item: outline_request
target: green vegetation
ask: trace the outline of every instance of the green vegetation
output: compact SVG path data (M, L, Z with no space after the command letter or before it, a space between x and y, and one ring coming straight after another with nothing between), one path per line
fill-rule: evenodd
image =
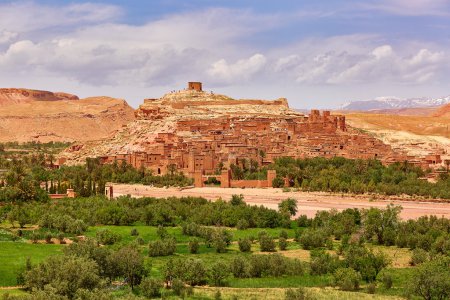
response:
M291 186L306 191L320 191L361 194L366 193L389 195L399 195L404 194L415 196L450 199L450 176L444 172L437 183L432 183L419 179L430 172L406 163L395 163L389 166L383 166L379 160L355 160L338 157L328 159L324 158L296 159L286 157L276 159L274 163L268 166L260 167L256 161L243 160L240 164L231 166L233 179L265 179L267 175L267 170L277 170L277 176L272 183L273 187L284 187L284 178L288 178Z
M127 164L125 162L120 164L116 163L109 165L101 165L98 159L87 159L85 166L63 166L58 169L54 168L54 158L53 154L45 155L41 153L37 155L25 156L20 159L11 159L0 156L0 174L0 202L15 202L44 201L48 200L48 194L66 193L67 189L72 188L80 196L85 197L96 195L103 195L106 182L131 183L140 183L159 187L168 186L187 186L192 184L192 179L188 178L182 174L177 172L175 168L170 168L171 171L166 175L160 176L153 175L150 170L142 168L138 170Z
M34 299L41 297L56 299L89 299L94 295L103 295L101 299L126 298L133 294L137 297L182 297L196 299L202 295L217 296L216 292L206 293L193 287L207 285L239 289L282 288L291 290L282 294L284 298L302 297L308 299L322 293L309 289L313 287L332 287L338 290L433 299L447 295L448 286L445 280L450 252L450 220L434 217L423 217L416 220L401 221L398 216L401 208L390 205L383 209L374 208L366 210L348 209L342 212L332 211L320 211L312 219L302 216L290 222L289 217L298 210L296 200L288 199L280 203L278 211L248 205L236 194L230 202L219 201L211 202L201 198L172 198L166 199L146 198L134 199L126 197L110 200L99 197L64 199L52 203L34 202L21 204L20 209L25 217L20 223L25 228L18 228L16 205L6 205L2 210L3 223L0 262L8 270L0 275L0 285L11 286L22 283L33 295ZM386 247L406 247L419 254L413 254L417 267L392 269ZM48 233L55 237L62 235L72 243L65 245L43 244ZM76 231L68 230L71 221L88 225L83 231L86 238L78 239ZM249 229L238 229L237 225L241 219L247 220ZM16 295L7 299L19 299L24 296ZM62 220L56 220L64 215L68 224ZM39 228L29 227L36 224ZM47 241L53 243L59 239Z
M8 242L2 241L0 244L0 286L17 286L16 277L20 269L25 266L27 258L30 258L34 264L43 261L48 257L62 252L61 250L62 246L58 245L38 244L34 244L22 242Z
M369 294L408 297L415 299L443 299L448 296L450 244L450 220L433 216L405 221L399 219L401 208L393 205L382 208L319 211L314 218L302 216L292 220L299 210L295 199L282 200L276 210L246 204L242 195L233 195L229 202L221 200L211 201L198 197L142 198L136 199L125 196L110 200L101 195L106 181L153 184L159 186L191 184L190 180L171 167L168 176L156 176L143 169L137 170L125 164L100 165L99 160L88 160L85 166L67 167L52 169L53 157L39 154L10 160L0 156L0 167L6 169L0 180L0 286L24 286L26 294L14 291L4 299L123 299L168 298L206 299L232 297L231 288L239 298L244 289L249 291L242 294L264 297L258 289L279 288L286 289L267 292L274 299L325 299L333 293L342 293L353 299L346 291L352 291L357 299ZM407 194L420 196L450 198L450 179L444 176L435 184L419 180L426 172L406 164L396 164L386 167L375 161L348 160L341 158L326 160L321 158L298 160L284 158L263 169L251 161L232 166L235 178L258 179L265 178L267 169L277 169L275 184L283 184L286 176L293 187L304 190L360 193ZM49 201L48 193L65 192L66 188L74 188L82 197ZM392 268L392 251L406 253L402 267ZM212 289L204 286L220 287Z

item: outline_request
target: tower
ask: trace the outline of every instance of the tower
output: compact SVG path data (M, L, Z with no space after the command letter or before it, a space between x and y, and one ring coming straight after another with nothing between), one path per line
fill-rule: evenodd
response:
M202 91L202 83L200 82L188 82L188 90L194 90L200 92Z

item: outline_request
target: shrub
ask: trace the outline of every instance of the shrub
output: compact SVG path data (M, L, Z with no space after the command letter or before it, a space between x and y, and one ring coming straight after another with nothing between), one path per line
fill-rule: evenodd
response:
M148 278L144 278L141 282L139 286L143 295L147 298L151 298L158 297L162 294L161 293L160 291L163 286L162 282L156 279Z
M121 237L120 236L119 234L115 233L108 229L102 229L96 232L96 238L100 244L107 245L112 245L119 241Z
M38 232L34 231L31 234L30 239L31 239L33 244L36 244L38 241L40 237L40 234Z
M287 259L286 257L286 265L287 263L286 270L286 274L289 275L303 275L305 272L305 268L303 263L298 259Z
M199 243L198 239L194 238L195 239L191 239L188 244L189 252L192 254L197 254L199 249Z
M345 264L349 267L359 272L363 279L369 282L374 281L379 273L384 268L390 264L390 262L386 254L380 251L374 252L364 246L356 245L351 244L348 248L344 255L345 257Z
M232 206L236 206L245 205L244 199L244 195L243 194L237 195L238 194L233 194L231 200L230 199L230 203Z
M44 290L44 288L50 288L55 290L55 292L61 296L65 296L70 299L74 299L78 290L83 289L91 290L102 287L103 282L98 273L98 265L92 260L84 257L66 256L53 256L36 266L26 273L25 277L26 287L30 289L39 290Z
M59 233L58 235L58 239L60 244L66 244L65 237L63 233Z
M272 187L275 188L280 188L284 186L284 179L280 176L276 176L272 181Z
M230 266L230 270L234 277L239 278L245 278L249 276L249 268L250 268L248 260L240 256L236 256L231 262Z
M275 249L276 246L273 238L268 235L262 235L260 238L259 242L260 244L260 250L263 252L273 252L277 251Z
M284 237L280 237L278 242L279 248L282 252L283 251L287 249L288 242L287 241Z
M450 296L450 257L439 257L436 259L423 263L414 270L414 274L409 282L408 287L409 291L413 294L421 297L424 299L448 299Z
M428 259L428 253L424 250L420 248L417 248L412 251L411 261L410 259L410 265L415 266L423 263L427 261Z
M314 299L312 295L304 288L303 287L301 288L291 289L287 289L285 293L285 300L307 300Z
M157 234L160 239L165 239L169 235L165 227L161 225L159 225L157 230Z
M238 240L239 250L242 252L250 252L251 250L251 241L249 239L245 238Z
M83 220L81 220L77 219L70 222L69 222L67 231L74 234L79 235L85 232L86 231L88 227Z
M138 230L135 228L133 228L130 233L131 236L138 236L139 234Z
M180 296L184 295L183 294L184 288L185 290L185 285L183 281L177 278L175 278L172 282L172 283L171 287L175 294L175 295Z
M232 238L231 232L227 230L220 229L212 232L208 233L208 239L212 239L215 248L217 253L224 253L227 251L226 247L231 244Z
M361 278L360 274L353 269L351 268L338 268L333 275L334 280L334 284L340 288L341 290L348 291L354 291L358 289Z
M51 244L52 242L52 240L53 236L51 232L47 232L45 235L45 241L47 244Z
M236 228L240 230L244 230L248 228L249 228L249 224L247 220L243 219L241 219L237 222L236 227Z
M190 285L201 285L205 283L206 282L207 272L205 265L202 260L196 259L189 259L185 261L185 269L186 271L184 275L186 282Z
M218 290L215 292L214 299L217 300L221 300L222 299L220 290Z
M142 237L138 237L135 239L135 243L138 245L144 245L145 243L144 239Z
M221 286L224 279L228 278L229 272L228 265L221 261L216 261L218 262L213 263L210 268L209 271L209 276L210 280L214 283L215 286Z
M387 289L391 289L393 285L393 280L391 275L385 272L382 272L379 277L379 281L382 283L384 288Z
M16 277L16 281L18 285L25 285L25 278L26 272L30 271L32 268L31 260L30 257L27 257L26 262L24 267L20 268L17 272Z
M280 231L279 237L282 238L287 239L289 238L288 233L287 231L283 229L283 230Z
M367 289L367 293L370 294L375 294L376 290L376 284L373 282L372 282L368 284Z
M250 277L257 278L262 277L263 273L267 268L267 259L268 259L266 255L251 255L249 258L249 273Z
M300 215L296 220L298 227L310 227L311 223L311 220L305 215Z
M223 253L227 252L227 245L225 241L219 236L218 236L214 238L214 246L216 250L217 253Z
M312 229L307 229L302 232L302 233L298 241L302 244L303 248L307 250L321 247L325 247L326 244L329 237L325 232L324 230Z
M285 257L280 254L271 254L267 256L266 264L267 263L266 271L269 276L271 276L278 277L283 275L287 272L288 266L288 261Z
M311 259L310 263L311 273L313 275L321 275L329 273L333 273L340 265L339 257L330 254L323 250L312 250L310 256L311 254Z
M172 238L168 238L166 239L153 241L149 243L149 255L150 257L163 256L173 255L175 253L176 249L176 241Z

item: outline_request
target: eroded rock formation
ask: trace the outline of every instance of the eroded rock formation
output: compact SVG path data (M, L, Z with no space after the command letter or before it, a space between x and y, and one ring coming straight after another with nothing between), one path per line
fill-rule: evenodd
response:
M16 141L21 142L38 141L42 142L57 141L85 141L101 139L108 137L124 125L134 120L134 111L124 100L105 97L97 97L81 99L74 95L63 93L56 93L23 89L0 89L0 142Z

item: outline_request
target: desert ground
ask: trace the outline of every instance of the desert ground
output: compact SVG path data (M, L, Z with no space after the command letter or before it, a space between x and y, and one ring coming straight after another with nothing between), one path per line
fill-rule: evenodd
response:
M186 189L172 188L157 188L141 185L113 184L114 197L128 194L134 197L142 197L146 196L153 197L179 197L196 196L203 197L210 200L216 200L220 198L224 200L229 200L233 194L242 194L246 203L254 205L262 205L273 209L277 209L278 203L287 198L295 198L298 202L298 215L306 215L313 218L317 211L335 209L340 211L349 208L357 208L384 207L390 203L402 206L403 209L400 215L402 219L416 219L425 215L435 215L450 218L450 202L427 201L407 199L403 200L396 197L391 197L375 198L371 196L359 196L334 194L319 192L283 192L282 189L270 188L262 189L244 189L232 188L226 189L218 187L190 188Z

